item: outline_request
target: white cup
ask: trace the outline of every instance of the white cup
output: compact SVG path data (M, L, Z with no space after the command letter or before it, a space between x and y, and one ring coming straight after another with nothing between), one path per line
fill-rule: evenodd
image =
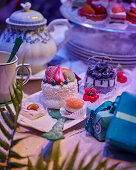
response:
M7 102L11 100L9 92L9 89L11 89L11 93L13 91L12 87L13 86L11 85L16 83L16 78L17 72L21 67L23 65L17 65L18 63L18 58L19 57L15 56L10 63L7 63L8 59L9 59L10 53L4 52L5 51L0 51L0 103L2 103ZM26 69L28 74L27 75L26 79L23 81L23 85L27 83L30 78L31 74L31 68L29 64L24 64L24 68Z

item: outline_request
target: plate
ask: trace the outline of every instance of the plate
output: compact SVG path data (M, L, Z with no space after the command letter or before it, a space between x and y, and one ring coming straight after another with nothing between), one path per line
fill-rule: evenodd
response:
M18 123L21 125L28 127L30 127L34 129L38 130L42 132L48 132L53 126L57 121L58 120L54 119L48 114L40 118L33 120L31 120L27 118L20 114L18 119ZM23 100L24 103L26 101L36 103L40 103L40 101L41 91L39 92L34 94ZM64 130L65 130L81 122L86 118L84 116L83 118L75 120L69 120L64 123Z

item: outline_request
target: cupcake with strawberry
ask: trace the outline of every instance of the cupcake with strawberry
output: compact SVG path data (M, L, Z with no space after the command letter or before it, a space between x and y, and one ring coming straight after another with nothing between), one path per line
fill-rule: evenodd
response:
M42 91L42 101L45 106L45 107L49 108L60 109L60 108L65 106L65 99L69 97L78 97L78 86L76 77L74 73L70 70L66 68L63 68L59 65L58 67L54 66L52 66L48 67L45 73L45 76L43 80L41 85Z

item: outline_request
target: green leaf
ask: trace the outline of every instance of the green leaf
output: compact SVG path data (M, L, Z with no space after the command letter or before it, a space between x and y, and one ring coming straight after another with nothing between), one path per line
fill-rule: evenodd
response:
M14 85L13 86L14 93L16 100L17 98L18 103L21 103L22 99L21 93L17 90L19 89L16 89Z
M0 138L0 146L6 150L6 152L9 148L9 144L5 141Z
M61 113L60 115L60 110L58 109L48 109L48 112L51 117L58 120L58 119L62 118Z
M44 159L42 153L41 153L39 158L36 164L36 170L45 170L44 161Z
M54 151L52 154L53 154L53 159L54 165L53 166L53 170L59 169L59 164L60 150L60 145L57 143L55 143L53 147ZM55 149L55 144L57 144L57 146Z
M0 107L0 111L3 118L5 122L8 126L10 129L14 129L14 125L13 124L8 118L1 108Z
M66 162L67 158L65 158L61 164L59 170L63 170L64 168L64 166Z
M30 159L28 157L28 165L27 163L28 170L34 170L34 168Z
M10 90L10 94L11 100L12 102L16 112L16 116L18 116L20 109L21 109L18 102L16 98L15 99L11 93L11 92Z
M87 155L85 155L80 162L77 169L80 170L84 169L83 168L83 165Z
M10 134L5 128L0 121L0 128L3 134L10 140L12 136Z
M91 170L97 157L98 157L99 153L98 153L94 155L91 160L83 169L84 170Z
M0 160L5 162L6 158L6 154L2 151L0 149Z
M120 163L119 162L115 164L108 168L107 170L115 170L115 169Z
M95 169L96 170L101 170L102 168L106 168L107 163L108 159L105 160L99 163Z
M14 151L10 150L9 158L13 158L20 159L26 158L27 157L23 157L19 155L19 154Z
M0 170L4 170L5 168L5 166L1 166L0 164Z
M24 164L13 162L9 162L8 164L8 168L20 168L28 166L26 165L28 164Z
M15 116L12 110L8 104L6 103L5 102L6 108L8 111L13 122L15 121Z
M72 170L74 166L75 161L79 150L79 144L78 144L75 149L66 167L66 170Z
M63 130L65 119L66 118L62 118L60 119L59 119L49 132L43 134L42 137L43 137L49 140L54 141L61 139L64 139Z

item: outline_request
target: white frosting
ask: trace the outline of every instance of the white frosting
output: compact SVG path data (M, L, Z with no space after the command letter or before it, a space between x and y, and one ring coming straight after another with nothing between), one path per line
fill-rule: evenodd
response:
M113 87L114 85L114 79L109 80L111 79L107 80L109 79L105 80L104 79L101 86L101 80L95 80L95 87L96 85L96 87ZM90 76L88 79L90 80L86 82L88 83L93 82L94 80L94 78L93 80ZM108 85L108 80L109 82L109 86ZM93 84L94 83L92 83L92 84Z
M25 102L23 103L22 104L22 108L20 112L20 114L21 114L29 119L33 120L43 116L47 114L47 110L45 110L43 106L39 103ZM31 104L37 104L39 107L36 112L36 110L28 110L27 107Z
M113 13L111 10L110 15L111 17L125 19L126 17L126 12Z
M65 99L69 97L74 97L78 98L78 89L77 80L73 81L75 82L71 82L66 85L61 86L61 85L52 86L51 84L46 83L42 83L41 87L42 89L42 101L45 106L49 108L53 108L58 109L65 106Z

